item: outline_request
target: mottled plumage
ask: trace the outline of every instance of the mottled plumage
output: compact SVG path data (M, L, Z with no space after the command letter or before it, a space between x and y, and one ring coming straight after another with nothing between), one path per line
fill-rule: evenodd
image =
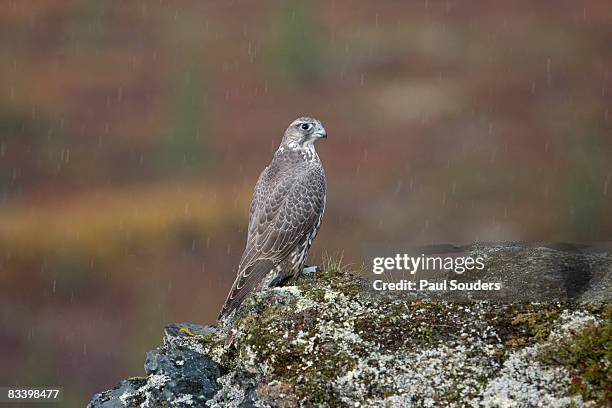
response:
M327 135L319 120L303 117L294 121L286 130L282 141L271 162L261 174L255 188L251 205L246 246L239 265L237 276L219 316L220 319L228 317L240 304L249 293L281 284L288 279L301 273L311 244L320 227L326 201L326 183L322 164L314 148L315 141Z

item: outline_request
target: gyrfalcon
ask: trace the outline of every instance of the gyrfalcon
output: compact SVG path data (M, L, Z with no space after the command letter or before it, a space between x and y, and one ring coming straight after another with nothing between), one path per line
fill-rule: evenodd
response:
M326 131L319 120L307 117L301 117L292 122L286 130L281 143L271 162L262 172L255 187L250 210L246 247L242 255L236 278L219 315L219 319L227 319L242 302L249 293L280 285L290 278L299 275L302 271L312 242L320 228L326 201L326 180L322 164L314 145L317 140L327 137Z

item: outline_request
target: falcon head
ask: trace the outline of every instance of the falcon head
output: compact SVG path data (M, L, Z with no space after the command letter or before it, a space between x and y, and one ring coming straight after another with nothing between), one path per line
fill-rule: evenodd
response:
M321 122L316 119L308 117L300 117L292 122L286 130L282 142L282 144L292 148L298 148L311 147L316 140L328 137L327 136L326 131Z

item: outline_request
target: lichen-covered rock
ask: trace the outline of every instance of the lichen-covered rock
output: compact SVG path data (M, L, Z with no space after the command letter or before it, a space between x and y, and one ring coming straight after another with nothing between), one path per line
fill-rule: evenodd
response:
M368 282L356 274L328 265L323 273L301 279L292 286L272 289L251 296L240 308L233 323L223 328L185 324L166 327L164 343L158 350L149 353L145 367L148 377L126 380L114 389L95 396L89 407L163 406L192 407L354 407L458 406L508 407L603 406L610 402L610 359L609 341L612 313L608 298L600 285L596 289L602 301L590 305L575 301L589 295L589 283L580 283L581 290L563 302L501 304L479 301L464 303L412 299L395 295L375 294L365 288ZM538 255L551 265L549 252Z
M189 344L172 343L171 338L182 333L192 336L203 336L215 330L208 327L188 324L170 326L166 328L166 344L157 350L148 352L145 364L146 378L135 378L124 381L115 388L109 391L95 395L89 406L93 407L112 408L139 406L146 407L162 407L166 406L181 407L204 406L205 402L211 399L219 389L221 385L216 381L221 375L221 366L200 350Z

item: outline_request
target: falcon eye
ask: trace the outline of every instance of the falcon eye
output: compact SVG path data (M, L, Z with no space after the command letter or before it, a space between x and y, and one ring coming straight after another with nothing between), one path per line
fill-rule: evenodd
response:
M310 130L310 129L312 125L310 124L305 123L301 125L301 129L306 131Z

